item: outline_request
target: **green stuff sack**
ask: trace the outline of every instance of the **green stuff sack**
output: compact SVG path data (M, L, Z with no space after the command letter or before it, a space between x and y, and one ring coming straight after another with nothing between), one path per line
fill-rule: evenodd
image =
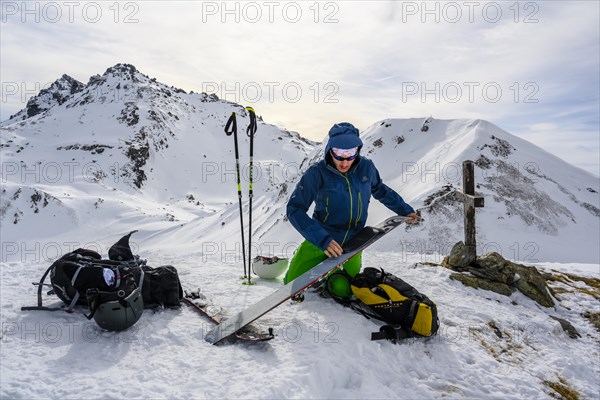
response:
M429 298L401 279L381 269L367 267L351 281L351 289L359 304L352 304L354 308L365 316L375 318L394 326L399 326L405 337L434 335L438 331L439 323L436 305Z

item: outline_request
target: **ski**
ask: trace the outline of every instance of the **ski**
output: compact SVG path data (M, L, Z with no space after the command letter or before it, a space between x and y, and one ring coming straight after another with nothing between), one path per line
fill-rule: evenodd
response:
M223 307L216 305L203 294L198 291L190 293L186 291L185 296L182 300L187 305L191 307L212 322L217 325L221 323L227 319L227 312ZM268 341L274 338L273 329L269 328L268 332L265 332L257 326L251 325L247 325L230 337L233 341L242 342L261 342Z
M205 335L205 340L212 344L216 344L237 332L292 297L297 295L325 277L329 272L342 265L352 257L365 249L405 221L408 217L393 216L374 227L366 227L344 246L344 254L338 257L327 259L302 275L245 310L221 322Z

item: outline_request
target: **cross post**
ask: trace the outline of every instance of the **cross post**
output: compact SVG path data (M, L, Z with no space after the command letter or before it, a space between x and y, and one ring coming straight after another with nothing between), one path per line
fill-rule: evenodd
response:
M481 196L475 195L474 166L474 162L472 161L468 160L463 162L462 166L463 172L463 190L457 189L456 188L455 195L458 200L464 203L464 229L465 243L468 258L474 260L476 257L476 238L475 215L475 208L484 207L484 198Z

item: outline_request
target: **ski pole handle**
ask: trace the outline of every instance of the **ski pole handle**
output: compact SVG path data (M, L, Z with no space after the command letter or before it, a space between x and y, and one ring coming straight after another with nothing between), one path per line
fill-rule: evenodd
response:
M253 108L248 106L246 109L248 111L250 119L250 122L248 126L246 131L248 136L254 136L257 130L256 116Z
M233 111L227 122L224 130L227 136L231 136L232 134L237 132L236 113L234 112Z

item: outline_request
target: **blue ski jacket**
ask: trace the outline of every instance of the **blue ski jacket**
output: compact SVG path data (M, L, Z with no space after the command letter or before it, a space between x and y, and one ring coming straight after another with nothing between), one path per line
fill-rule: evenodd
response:
M398 215L404 216L414 212L413 208L405 202L399 194L383 183L375 166L371 160L361 156L357 157L350 170L346 173L340 173L333 164L328 162L330 145L325 148L325 159L309 167L302 177L294 191L287 205L287 215L290 222L302 235L305 239L321 249L325 250L333 238L342 246L365 226L368 214L368 207L372 196ZM312 218L306 214L314 201L315 206Z

